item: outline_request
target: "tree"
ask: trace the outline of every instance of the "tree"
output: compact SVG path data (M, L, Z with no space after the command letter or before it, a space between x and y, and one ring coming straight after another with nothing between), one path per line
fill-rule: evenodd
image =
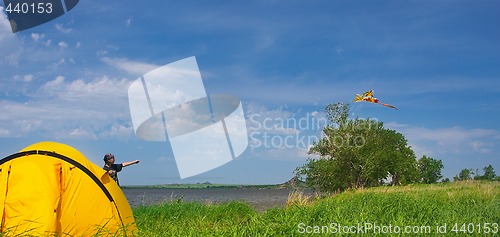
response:
M430 157L428 157L424 155L423 157L419 159L417 163L420 176L420 182L428 184L432 183L436 183L441 177L442 179L441 171L444 166L443 165L441 160L436 160Z
M319 155L319 158L309 158L306 164L296 169L296 175L305 177L306 183L310 186L326 192L333 192L345 189L378 186L388 177L392 178L391 184L395 185L412 182L417 178L416 161L414 153L408 145L403 135L395 131L384 128L383 123L369 119L349 118L349 109L348 104L329 104L325 109L329 123L323 130L323 137L309 149L309 154Z
M445 178L444 180L443 178L441 182L443 183L447 183L451 182L449 178Z
M479 180L494 180L496 179L496 175L493 167L491 166L493 165L488 165L488 166L483 168L484 174L482 175L477 174L480 172L476 172L476 177L475 175L474 179Z
M454 177L454 181L458 181L471 180L474 173L472 169L462 169L458 175Z
M391 185L399 185L412 183L418 179L418 173L416 165L416 157L411 147L407 145L407 141L402 134L392 130L385 129L381 132L384 134L379 141L383 143L379 147L379 157L384 158L383 163L378 165L387 166L388 172L391 178Z
M492 166L493 165L488 165L488 166L483 168L484 174L483 173L483 178L486 180L495 180L496 176L494 169Z

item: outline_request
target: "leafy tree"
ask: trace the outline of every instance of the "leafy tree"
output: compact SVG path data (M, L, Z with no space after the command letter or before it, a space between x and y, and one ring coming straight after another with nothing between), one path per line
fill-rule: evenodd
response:
M495 180L496 176L494 169L492 166L493 165L488 165L488 166L483 168L484 174L483 173L483 178L486 180Z
M379 141L383 143L379 148L379 157L384 159L380 166L387 166L388 172L391 177L391 185L410 184L418 179L418 173L416 165L416 158L414 153L410 146L407 145L407 141L402 134L392 130L384 129L383 132L384 136Z
M430 157L428 157L424 155L423 157L419 159L417 163L419 171L420 177L420 182L428 184L432 183L436 183L441 177L442 179L441 171L444 166L443 165L441 160L436 160Z
M322 191L331 192L352 188L379 186L386 178L391 177L393 185L412 182L417 178L416 162L414 153L408 145L403 135L395 131L384 128L383 123L369 119L349 118L349 109L348 104L337 103L328 105L326 111L329 123L323 130L323 137L309 149L309 154L315 154L320 158L309 158L306 164L296 169L295 173L299 176L305 176L306 183L312 187L318 188Z
M322 191L326 191L327 190L331 192L343 188L343 180L336 177L335 178L335 174L342 173L342 170L338 170L336 165L333 164L335 160L331 159L313 159L309 158L307 163L304 166L297 168L295 172L299 176L305 176L305 181L307 186L318 189Z
M472 175L474 175L474 173L472 169L462 169L458 175L454 177L454 181L472 180Z
M482 175L477 174L480 172L476 172L476 177L475 175L474 179L479 180L494 180L496 179L496 175L493 167L491 166L493 165L488 165L488 166L483 168L484 174Z
M447 183L451 182L449 178L446 178L441 181L443 183Z

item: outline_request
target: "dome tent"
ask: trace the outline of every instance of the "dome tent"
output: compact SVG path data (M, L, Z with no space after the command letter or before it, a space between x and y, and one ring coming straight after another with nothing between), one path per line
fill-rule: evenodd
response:
M137 231L131 209L123 193L116 183L111 179L105 170L89 161L77 150L69 146L54 142L40 142L27 147L18 153L11 155L0 160L0 232L8 236L16 235L46 236L50 235L63 236L135 236Z

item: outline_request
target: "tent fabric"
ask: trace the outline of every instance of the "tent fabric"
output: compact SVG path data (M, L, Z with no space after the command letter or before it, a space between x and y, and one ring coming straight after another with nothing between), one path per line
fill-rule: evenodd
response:
M4 234L8 236L94 236L137 236L137 230L132 211L123 193L116 183L110 177L105 170L89 161L77 150L69 146L54 142L40 142L25 148L18 153L11 155L0 160L0 235Z

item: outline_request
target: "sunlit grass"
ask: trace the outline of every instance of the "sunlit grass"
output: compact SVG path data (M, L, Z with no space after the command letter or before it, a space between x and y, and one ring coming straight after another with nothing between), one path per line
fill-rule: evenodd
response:
M225 234L230 233L239 233L239 226L246 227L257 217L257 213L248 204L240 202L232 202L221 204L214 204L208 205L196 202L185 203L181 202L174 202L156 205L140 207L133 209L136 216L136 222L140 231L140 236L181 236L185 234L205 236L215 233Z
M314 200L318 198L318 196L314 196L308 195L303 192L299 190L295 190L291 192L290 193L287 199L286 206L286 207L299 206L306 206L311 204Z

